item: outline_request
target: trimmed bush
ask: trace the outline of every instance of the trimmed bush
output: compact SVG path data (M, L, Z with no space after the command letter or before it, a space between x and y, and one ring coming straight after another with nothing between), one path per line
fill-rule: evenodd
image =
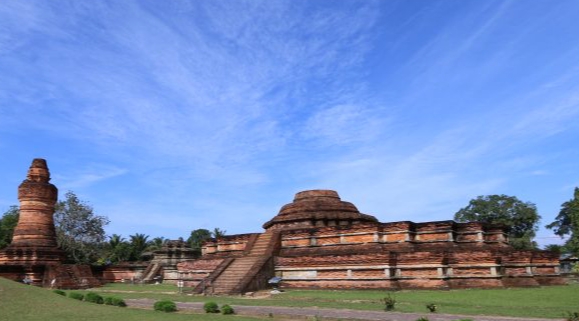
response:
M433 313L437 311L437 306L433 303L426 305L426 307L429 311Z
M177 309L176 305L173 301L167 300L162 300L154 303L154 310L158 311L167 312L173 312L177 311Z
M80 293L76 292L70 292L68 295L68 297L74 299L82 301L84 299L84 295Z
M235 313L233 308L229 305L226 304L221 307L221 313L225 315L235 314L233 313Z
M218 313L220 312L217 303L211 301L205 303L203 308L206 313Z
M381 301L384 303L385 307L385 311L390 311L394 310L396 302L395 298L388 294L387 297L383 298Z
M122 298L114 297L105 297L104 299L104 303L105 305L109 305L121 307L125 307L127 306L125 302Z
M84 301L99 304L103 304L104 300L103 301L103 297L96 293L90 292L84 296Z
M426 317L423 317L416 319L416 321L428 321L430 320Z
M66 293L64 291L56 289L57 290L53 290L53 292L59 295L66 296Z

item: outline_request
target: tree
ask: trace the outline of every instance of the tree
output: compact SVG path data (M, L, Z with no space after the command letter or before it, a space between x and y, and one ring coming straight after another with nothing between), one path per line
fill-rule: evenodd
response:
M18 222L19 214L19 206L11 206L3 215L0 221L0 249L7 247L11 242L14 230Z
M57 202L54 218L57 236L57 241L60 248L64 250L67 256L67 260L76 263L90 264L96 262L102 256L103 248L103 243L106 239L104 228L110 221L104 216L98 216L93 213L93 208L81 200L72 192L70 191L65 194L65 200Z
M565 250L575 255L579 255L579 188L574 188L574 195L572 199L562 204L560 212L553 222L545 227L553 229L556 234L562 237L568 236L569 237L565 243Z
M562 245L556 244L547 244L549 245L545 245L544 248L545 251L549 251L557 254L561 254L564 250Z
M212 231L212 236L217 239L225 236L226 235L226 231L219 228L214 228L213 233Z
M533 239L538 228L537 224L540 219L535 204L528 202L523 202L513 196L501 195L489 195L485 196L479 196L469 202L469 205L461 209L455 214L454 219L459 222L465 222L478 221L487 223L504 225L509 236L510 244L516 249L535 249L537 246Z
M191 247L195 252L197 256L201 256L201 249L203 242L207 241L207 240L211 239L212 235L212 234L209 230L205 229L196 229L191 232L190 236L187 240Z
M109 237L109 240L106 247L106 259L107 263L116 263L129 260L131 253L131 249L130 245L122 236L117 234L113 234L113 235Z
M131 252L129 260L132 261L136 261L140 260L143 254L148 247L149 247L150 243L148 240L149 236L144 234L138 233L134 235L129 236L130 240L130 244Z
M153 251L160 250L168 241L168 239L166 239L163 237L154 237L149 243L149 247L146 249L149 251Z

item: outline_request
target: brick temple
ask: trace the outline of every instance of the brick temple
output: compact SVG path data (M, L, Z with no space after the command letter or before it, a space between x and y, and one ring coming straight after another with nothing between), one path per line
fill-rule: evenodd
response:
M0 251L0 276L18 281L25 279L36 285L51 286L63 288L78 288L99 285L99 281L94 278L90 267L85 265L71 265L65 264L65 253L58 247L53 217L58 194L58 190L50 181L50 174L45 159L34 159L27 173L27 177L18 188L18 197L20 204L19 219L14 231L11 244L5 249Z
M154 254L150 262L123 263L99 268L66 264L64 253L57 245L53 216L57 199L57 188L50 183L50 174L45 159L35 159L29 169L27 177L19 187L20 215L11 245L0 252L0 276L15 280L30 279L34 284L47 286L51 283L57 287L70 288L97 286L101 282L138 281L175 283L181 279L197 293L220 294L240 293L268 288L267 281L274 276L282 277L281 287L295 288L409 289L413 288L444 289L478 287L485 288L553 285L565 283L559 273L559 260L556 254L544 251L517 251L509 245L507 235L501 226L485 224L479 222L459 223L452 221L416 222L404 221L381 223L373 216L361 213L352 203L341 200L337 192L329 190L314 190L299 192L291 203L283 206L277 215L263 225L264 232L224 236L204 243L201 258L194 258L194 253L184 241L170 241Z
M268 279L274 276L282 277L282 287L298 288L408 289L412 288L435 289L516 287L565 284L559 273L559 263L557 255L544 251L518 251L509 246L507 235L501 226L485 224L477 222L459 223L452 221L443 221L416 223L408 221L381 223L373 216L360 213L352 203L342 201L334 190L312 190L297 193L293 202L283 206L277 215L263 225L264 233L232 235L208 242L204 245L202 257L196 260L186 260L176 265L180 277L197 292L215 294L240 293L266 288Z

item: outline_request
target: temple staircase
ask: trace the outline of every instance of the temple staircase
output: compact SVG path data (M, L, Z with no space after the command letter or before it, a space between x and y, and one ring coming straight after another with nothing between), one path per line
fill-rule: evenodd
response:
M159 262L153 261L151 261L145 270L142 275L141 281L144 283L152 281L154 277L158 275L163 265Z
M44 272L43 283L42 285L46 287L53 287L63 289L83 289L101 286L100 281L93 275L90 266L86 265L58 264L56 265L48 265ZM54 279L54 284L51 283Z
M250 251L246 255L234 259L227 267L215 280L212 285L213 294L239 294L245 291L265 286L268 279L273 276L273 253L279 246L280 237L279 232L271 230L263 233L258 237ZM272 268L267 268L269 263Z

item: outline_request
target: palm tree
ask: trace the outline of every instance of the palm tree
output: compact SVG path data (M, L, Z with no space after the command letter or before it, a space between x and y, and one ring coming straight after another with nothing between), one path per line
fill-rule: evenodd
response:
M111 263L115 263L128 260L130 257L130 247L129 245L122 236L117 234L113 234L113 235L109 237L109 240L107 244L107 260Z
M148 248L147 247L147 251L153 251L160 250L166 242L167 244L168 239L166 239L163 237L155 237L148 243L150 244Z
M148 241L149 236L144 234L138 233L134 235L129 236L130 238L131 256L130 260L135 261L136 261L140 260L142 255L149 245L151 241Z

